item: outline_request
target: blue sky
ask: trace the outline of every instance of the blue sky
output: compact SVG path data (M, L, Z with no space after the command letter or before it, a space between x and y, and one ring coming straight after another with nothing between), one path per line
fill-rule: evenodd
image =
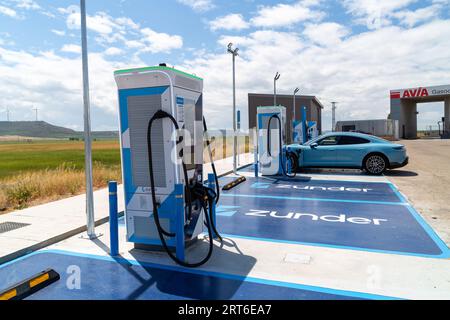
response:
M231 68L230 57L226 52L226 44L231 41L241 49L237 64L238 107L243 110L243 124L246 120L247 92L271 92L273 74L278 70L282 75L278 85L281 93L290 93L298 85L304 94L317 95L325 106L323 117L325 130L330 128L330 101L339 101L337 120L354 119L385 118L389 112L389 90L412 86L450 84L450 40L450 5L448 0L335 0L266 1L178 0L167 1L129 0L116 1L104 0L87 0L93 128L97 130L117 129L116 90L112 74L118 68L152 65L164 62L203 77L205 81L205 112L212 127L220 128L231 127ZM0 0L0 119L6 119L5 108L11 109L11 120L34 120L33 106L38 108L41 120L82 130L81 63L80 59L79 0ZM419 127L435 124L443 113L443 104L430 104L420 107Z

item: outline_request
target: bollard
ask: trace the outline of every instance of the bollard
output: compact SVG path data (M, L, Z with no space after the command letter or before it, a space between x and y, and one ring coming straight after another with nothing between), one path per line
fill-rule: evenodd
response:
M210 173L209 175L208 173L208 187L212 189L212 190L216 190L216 185L215 178L214 174ZM216 225L216 205L214 202L212 205L212 223L215 227ZM213 229L213 234L214 238L218 238L218 236Z
M255 130L253 139L254 149L254 171L255 177L258 177L258 170L259 172L258 163L258 138L257 133Z
M184 202L184 184L176 184L175 187L175 193L174 191L175 197L175 226L176 232L175 230L176 238L175 236L176 245L175 243L176 249L176 257L180 260L184 262L185 260L185 242L184 235L185 237L184 228L185 223Z
M109 215L110 237L110 256L116 256L119 254L118 235L118 213L117 190L117 182L113 181L108 182L109 194L109 208L110 210Z

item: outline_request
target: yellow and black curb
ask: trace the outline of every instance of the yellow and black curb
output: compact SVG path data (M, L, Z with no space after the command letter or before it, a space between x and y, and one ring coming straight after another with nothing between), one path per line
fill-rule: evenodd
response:
M21 282L10 287L3 291L0 291L0 300L21 300L40 290L57 281L60 279L60 275L52 269L47 269Z
M246 179L243 175L235 180L229 183L224 186L223 186L222 190L226 191L231 189L240 184L241 183L246 181Z

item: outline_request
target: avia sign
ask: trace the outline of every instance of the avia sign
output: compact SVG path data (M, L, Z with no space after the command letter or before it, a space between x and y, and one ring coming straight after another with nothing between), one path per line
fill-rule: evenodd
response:
M392 90L390 94L391 99L399 99L418 98L422 98L434 96L450 95L450 85L443 85L445 86L426 87L422 87L407 89L396 90Z

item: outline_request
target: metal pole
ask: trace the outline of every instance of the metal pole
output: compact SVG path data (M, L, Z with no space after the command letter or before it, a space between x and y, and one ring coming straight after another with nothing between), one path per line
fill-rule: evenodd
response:
M336 123L335 119L336 107L337 102L332 102L332 132L336 131L335 130Z
M274 106L276 106L276 80L274 77Z
M293 96L293 112L292 129L291 137L293 140L295 128L296 116L296 94L298 93L299 89L298 87L294 89Z
M293 99L293 122L297 119L295 118L296 114L295 105L296 103L296 96L295 98L296 93L294 90Z
M90 112L89 80L88 61L87 38L86 15L86 9L85 0L80 0L81 26L82 54L83 89L84 113L84 133L85 155L85 165L86 187L86 205L87 227L87 234L90 239L96 238L95 231L94 204L93 201L93 188L92 157L91 133Z
M280 78L280 74L277 72L274 78L274 106L276 106L276 81Z
M238 48L232 49L232 43L228 43L228 50L227 50L231 55L232 53L232 61L233 93L233 173L236 174L237 172L237 138L236 133L237 129L236 120L236 90L235 85L236 87L235 74L235 57L239 55L238 54L239 49Z
M237 129L236 122L236 102L235 81L235 54L232 55L233 67L233 129L234 133L233 148L233 171L235 175L237 172L237 138L236 133Z
M294 89L293 98L293 119L295 122L296 118L296 95L299 91L299 88L295 88L297 89Z
M237 127L237 133L240 138L240 110L238 110L236 111L237 121L236 119ZM237 145L236 143L237 155L237 166L241 165L240 164L240 154L239 143L238 139L236 139Z

